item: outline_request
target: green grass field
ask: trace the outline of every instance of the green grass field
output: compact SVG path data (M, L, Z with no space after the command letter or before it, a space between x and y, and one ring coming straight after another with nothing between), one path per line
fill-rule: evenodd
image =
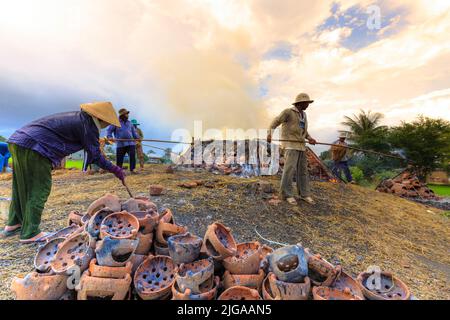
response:
M437 195L450 197L450 186L448 185L434 185L428 184L429 188L433 190Z
M83 160L67 160L66 163L66 167L67 169L71 168L75 168L81 170L83 165Z

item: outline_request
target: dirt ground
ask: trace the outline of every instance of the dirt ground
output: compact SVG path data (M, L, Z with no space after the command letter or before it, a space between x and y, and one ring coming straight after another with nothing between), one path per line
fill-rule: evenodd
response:
M254 187L259 180L269 181L278 189L279 177L267 177L248 179L214 175L208 173L178 171L173 174L166 174L162 165L150 165L144 172L127 178L129 186L136 195L147 195L149 184L161 184L167 188L164 195L151 198L160 208L167 207L172 209L177 223L186 225L192 233L203 236L208 224L218 220L231 227L236 241L258 240L262 243L268 243L257 235L255 228L265 239L290 244L300 243L318 253L331 262L341 263L344 269L354 276L371 265L378 265L384 270L391 271L403 280L418 299L450 299L450 221L442 211L390 195L377 192L357 186L339 184L312 182L312 193L318 204L314 205L303 203L296 207L286 204L270 205ZM123 199L128 197L126 191L111 174L86 175L78 171L56 171L54 175L52 192L43 214L42 227L43 231L54 231L66 226L68 211L73 210L85 210L92 201L110 191L114 191ZM0 299L13 299L9 286L14 275L31 272L37 245L19 245L17 235L9 239L0 240ZM177 186L181 181L196 179L213 182L214 188L210 189L203 186L193 189L185 189ZM4 175L0 179L0 197L9 197L11 192L11 178ZM0 217L0 223L4 225L4 219Z

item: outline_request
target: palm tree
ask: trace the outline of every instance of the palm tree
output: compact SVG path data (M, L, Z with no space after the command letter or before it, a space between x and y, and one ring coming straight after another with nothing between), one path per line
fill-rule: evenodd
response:
M368 134L374 134L387 128L386 126L379 126L380 122L384 116L383 114L377 112L373 113L369 111L360 110L360 114L356 115L354 113L353 117L345 116L345 120L341 123L349 128L350 134L348 138L350 140L357 143L365 136Z

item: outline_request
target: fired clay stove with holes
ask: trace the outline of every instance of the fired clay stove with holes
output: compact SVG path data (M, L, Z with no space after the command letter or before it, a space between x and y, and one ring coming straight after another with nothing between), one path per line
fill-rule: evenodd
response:
M251 288L260 291L265 275L264 271L260 269L258 273L254 274L231 274L228 270L224 272L223 279L223 284L225 289L235 286L243 286Z
M87 213L90 216L94 215L96 212L102 209L107 207L114 212L118 212L121 210L121 206L119 198L115 195L111 194L106 194L106 195L96 200L88 206Z
M215 299L220 282L220 277L213 277L214 279L212 282L213 284L211 288L207 287L203 288L203 286L199 287L201 292L197 294L193 293L190 289L186 289L183 293L180 290L177 282L174 283L172 287L172 292L173 300L211 300Z
M392 274L388 272L380 272L381 280L381 286L380 290L369 290L367 286L367 281L373 273L365 272L358 274L357 281L361 287L362 290L365 297L370 300L409 300L411 296L409 288L399 279Z
M126 274L124 278L114 279L116 278L101 278L92 276L88 270L83 273L80 282L76 289L78 293L77 298L79 300L123 300L127 297L129 292L132 279L130 275Z
M86 230L93 238L98 239L100 234L100 229L102 221L108 216L114 213L115 212L108 208L103 208L95 213L89 220L87 224Z
M282 300L307 300L311 289L311 282L309 277L304 277L303 282L299 283L294 283L282 281L277 279L276 275L272 273L268 274L268 279L271 293L274 297L278 297Z
M209 225L205 234L202 249L201 251L206 253L210 256L219 261L236 254L237 246L235 241L231 233L231 229L218 222L216 222L210 225Z
M311 281L314 286L322 286L329 287L333 285L341 273L342 269L340 265L334 266L325 260L321 258L321 254L312 254L309 249L305 249L306 254L308 263L308 274Z
M116 267L120 267L125 266L127 262L131 259L138 245L138 240L124 239L113 239L110 237L105 237L102 241L97 242L95 251L96 255L97 263L102 266Z
M196 236L191 234L188 232L186 233L172 236L168 238L167 243L168 241L169 254L173 260L177 264L186 263L190 263L197 259L200 253L201 247L203 242L201 237Z
M236 286L230 288L226 290L219 296L218 300L261 300L261 298L259 294L256 290L241 286Z
M307 261L304 250L300 245L290 245L278 249L268 256L268 260L270 265L270 270L276 275L277 279L286 282L298 283L303 282L303 280L308 274L308 266Z
M184 293L188 289L194 294L198 294L202 293L201 287L208 287L204 282L212 282L214 271L214 264L212 258L200 260L191 263L181 264L178 273L176 277L176 281L180 292Z
M60 244L65 241L65 238L56 238L39 247L36 255L34 261L34 266L36 270L40 273L47 273L52 269L50 264L53 258L56 254L58 250Z
M134 276L134 284L136 291L141 299L146 300L166 299L170 295L172 287L175 281L175 276L178 272L178 268L173 262L171 258L166 256L150 256L138 267Z
M334 288L320 286L312 288L314 300L362 300L361 298L357 296L352 294L350 289L348 288L341 290Z
M60 244L57 252L51 262L52 271L57 274L65 274L70 268L77 266L80 268L81 272L87 269L90 261L94 257L95 253L94 252L95 240L88 235L87 231L68 238Z
M262 260L262 247L259 242L248 242L244 243L237 244L237 251L235 255L228 257L223 260L223 266L232 274L246 275L255 274L259 273L261 258Z
M27 274L24 278L14 277L11 284L11 289L15 294L17 300L58 300L67 291L67 282L68 276L56 274L42 274L35 272Z
M124 211L111 214L105 217L101 224L100 230L100 234L101 240L108 236L114 239L135 239L137 235L139 228L139 222L137 218L129 213Z

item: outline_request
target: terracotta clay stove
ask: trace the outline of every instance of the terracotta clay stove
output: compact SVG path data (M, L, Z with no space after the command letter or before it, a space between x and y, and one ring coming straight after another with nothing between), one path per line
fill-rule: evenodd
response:
M363 300L365 300L364 294L363 293L361 287L356 280L346 273L346 272L342 271L332 287L340 290L343 291L347 288L350 289L351 293L356 296L357 296Z
M235 286L226 290L219 296L218 300L261 300L261 298L258 292L259 291L242 286Z
M67 282L68 276L55 274L43 274L35 272L27 274L24 278L14 277L11 285L11 289L14 293L16 297L16 300L58 300L63 296L67 289Z
M308 274L311 281L314 286L323 286L328 287L333 285L340 274L342 270L341 265L334 266L325 260L321 258L320 254L312 254L309 249L305 249L307 257L308 265Z
M147 210L149 211L141 211L131 212L131 214L137 218L139 222L139 232L146 234L151 233L155 230L159 220L159 215L157 211L151 210Z
M149 256L138 268L134 276L134 284L136 291L141 299L148 300L165 299L170 295L172 287L175 281L175 276L178 272L178 268L173 262L171 258L166 256Z
M68 226L70 226L73 224L80 226L84 225L83 224L82 220L83 214L78 211L71 211L70 213L69 211L68 222Z
M182 292L180 290L177 282L176 281L172 287L172 292L173 300L211 300L215 299L220 282L220 277L215 277L212 283L213 283L212 288L200 286L200 293L196 294L192 292L189 288Z
M103 240L107 236L108 236L114 239L135 239L137 235L139 228L139 222L137 218L129 213L124 211L108 215L103 221L100 228L100 236Z
M208 226L203 242L202 251L207 253L210 256L217 260L222 260L228 257L235 255L237 250L237 246L235 241L231 233L231 229L227 227L220 223L216 222Z
M235 255L228 257L223 260L223 264L226 269L232 274L247 275L253 274L257 274L260 268L260 264L262 257L262 248L259 242L249 242L245 243L237 244L237 251Z
M90 217L98 211L107 207L108 208L114 212L118 212L121 210L121 206L119 198L115 195L111 194L106 194L106 195L100 198L95 201L88 207L87 212L87 213Z
M187 232L187 228L186 227L170 223L167 223L160 221L157 227L156 232L156 239L160 245L167 247L168 245L168 241L167 243L168 238L174 235L186 233Z
M77 297L78 300L124 300L128 295L130 288L132 280L130 274L125 274L125 278L107 278L93 277L87 269L83 274L77 289L78 294Z
M47 237L47 241L50 241L57 238L67 238L72 236L76 234L77 233L81 233L83 230L83 228L77 225L73 224L60 230L55 232L49 236Z
M156 256L157 255L169 256L170 255L168 246L161 244L156 240L154 243L154 248Z
M167 241L169 250L169 254L173 260L176 264L187 263L193 262L199 256L202 244L203 243L202 238L190 234L188 231L187 233L176 235L169 237Z
M185 264L181 264L176 278L177 285L179 289L179 292L184 293L188 288L192 294L199 294L204 292L205 288L210 289L212 288L214 275L214 264L212 258L200 260Z
M51 262L51 268L54 273L59 274L65 274L68 270L74 266L78 266L82 272L86 270L90 261L94 256L94 251L93 247L96 242L85 232L70 237L60 244L57 252Z
M164 209L160 215L159 220L159 222L170 223L174 224L174 219L172 211L170 209L166 208L167 209Z
M263 281L261 289L262 295L263 300L280 300L282 299L278 296L274 296L276 295L272 292L269 279L269 274Z
M95 258L91 260L88 271L89 269L90 276L98 278L124 279L127 274L130 275L132 272L132 264L129 260L123 267L115 267L101 266L97 264L97 260Z
M139 240L121 239L113 239L110 237L105 237L104 239L96 243L96 247L95 251L98 264L102 266L119 267L125 266L127 262L131 259L138 245Z
M223 284L225 289L227 289L236 286L243 286L251 288L260 291L265 275L264 271L260 269L258 273L254 274L231 274L228 270L224 272L223 280Z
M99 238L100 233L100 229L102 221L108 216L114 213L115 212L108 208L103 208L95 213L90 219L88 222L86 230L91 236L97 239Z
M270 266L271 271L275 274L277 279L286 282L297 283L303 282L303 280L308 274L308 266L306 257L304 249L299 245L293 245L289 246L286 246L278 249L268 256L268 259Z
M52 269L50 264L53 258L56 254L58 250L60 244L65 241L65 238L55 238L44 245L39 247L39 248L34 260L34 266L37 271L41 273L47 273Z
M271 293L274 297L278 297L282 300L307 300L311 289L311 282L309 277L304 277L303 282L299 283L288 282L282 281L277 279L276 275L272 273L268 274L268 279Z
M314 300L362 300L361 298L357 296L352 294L350 289L348 288L344 289L343 291L335 288L323 287L324 286L313 287L313 294Z
M365 297L370 300L409 300L411 296L409 288L399 279L392 274L388 272L380 272L381 280L381 288L378 290L370 290L367 286L367 282L370 276L375 273L363 272L358 275L357 280L362 290Z
M153 243L153 233L149 233L145 234L138 232L137 239L139 242L137 247L135 251L135 254L144 255L148 255L149 252Z
M149 211L153 211L157 212L158 210L156 204L151 201L147 198L143 197L136 197L128 200L121 204L121 210L129 212Z

